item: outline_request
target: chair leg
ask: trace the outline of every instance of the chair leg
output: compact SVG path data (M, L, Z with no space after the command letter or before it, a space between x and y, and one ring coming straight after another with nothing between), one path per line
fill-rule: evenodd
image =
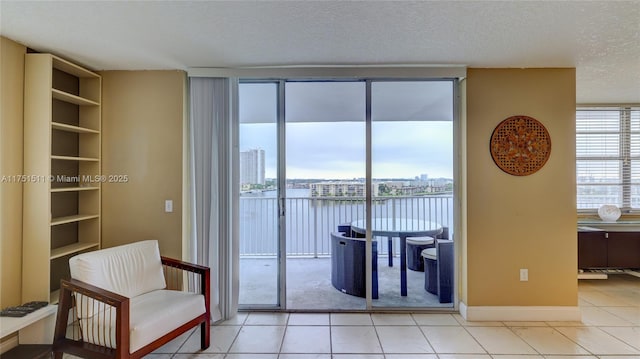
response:
M374 243L373 249L372 264L372 299L378 299L379 297L378 280L378 262L377 247L377 243Z
M389 267L393 267L393 237L388 237L388 265Z
M209 319L201 324L201 350L203 350L207 349L210 345L210 326Z

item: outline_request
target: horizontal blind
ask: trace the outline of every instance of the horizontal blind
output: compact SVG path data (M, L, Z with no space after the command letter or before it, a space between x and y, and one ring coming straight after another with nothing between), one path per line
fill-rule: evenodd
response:
M591 108L587 109L578 109L576 113L576 168L577 190L577 210L594 210L605 204L613 204L625 210L640 209L640 110L631 108Z
M640 109L631 109L629 112L629 120L630 124L629 128L630 136L629 162L630 168L629 175L630 205L631 209L640 209Z

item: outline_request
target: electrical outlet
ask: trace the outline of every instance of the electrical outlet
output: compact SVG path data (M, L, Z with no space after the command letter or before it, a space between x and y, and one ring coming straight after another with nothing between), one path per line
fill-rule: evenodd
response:
M166 213L170 213L173 212L173 201L171 200L165 200L165 211Z
M520 281L528 281L528 269L520 269Z

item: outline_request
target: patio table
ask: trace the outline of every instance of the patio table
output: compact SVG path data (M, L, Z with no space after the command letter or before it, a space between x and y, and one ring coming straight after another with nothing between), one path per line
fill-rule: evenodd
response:
M372 236L395 237L400 237L400 272L401 296L407 296L407 276L406 253L406 237L429 236L435 236L441 233L443 229L441 225L435 222L413 219L397 217L387 217L385 218L373 218L372 231ZM351 230L360 234L366 234L366 230L367 224L365 218L351 222Z

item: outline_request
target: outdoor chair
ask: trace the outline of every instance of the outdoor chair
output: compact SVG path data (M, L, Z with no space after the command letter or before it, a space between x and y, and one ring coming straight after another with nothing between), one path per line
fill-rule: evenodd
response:
M424 260L425 280L424 286L425 290L438 296L440 303L451 303L453 299L452 296L453 292L454 252L454 247L453 240L443 239L436 239L435 247L424 249L421 254Z
M424 249L435 247L435 238L439 238L448 239L448 227L443 227L442 232L434 237L429 236L411 237L407 237L406 243L407 263L407 268L416 271L424 272L424 262L421 254Z
M344 293L361 297L366 297L366 279L365 238L346 237L345 233L339 232L331 232L332 247L331 260L332 264L331 279L334 287ZM378 265L377 242L373 240L372 247L372 299L378 299Z
M201 338L200 343L203 350L209 347L210 335L210 268L160 256L157 240L147 240L126 245L84 253L73 257L69 261L71 280L61 280L60 296L52 350L58 359L65 353L86 358L141 358L180 335L199 325Z

